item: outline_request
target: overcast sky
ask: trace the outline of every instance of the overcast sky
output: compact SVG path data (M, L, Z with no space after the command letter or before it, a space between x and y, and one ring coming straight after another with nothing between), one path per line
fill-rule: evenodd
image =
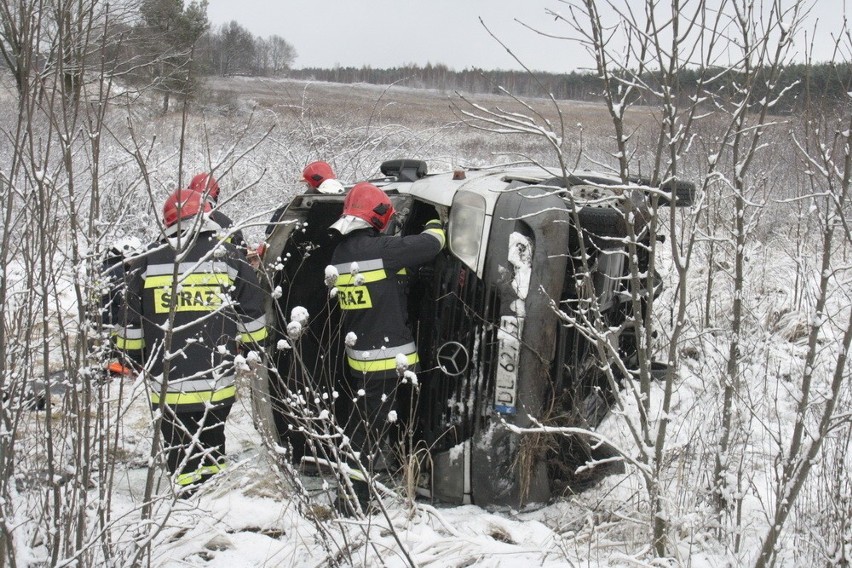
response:
M479 19L527 65L534 70L561 72L588 68L592 60L577 43L542 36L524 27L518 20L540 31L563 36L571 34L564 22L557 22L545 12L546 7L567 14L567 4L555 0L209 0L208 15L214 27L233 19L260 37L278 34L293 45L299 53L293 67L370 66L383 69L408 64L443 63L457 70L472 67L487 69L520 69L519 64L489 34ZM820 25L815 48L820 61L830 58L830 34L839 32L845 8L852 0L814 0L809 26ZM804 51L805 40L799 38L800 52ZM638 3L633 0L622 0L625 5Z

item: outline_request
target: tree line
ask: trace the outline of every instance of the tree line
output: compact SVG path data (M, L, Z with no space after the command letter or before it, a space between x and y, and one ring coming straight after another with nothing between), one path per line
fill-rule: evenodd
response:
M266 37L256 36L236 21L230 21L216 28L208 21L206 0L194 1L184 4L183 0L143 0L139 6L138 17L126 32L132 41L124 42L119 66L127 66L129 81L142 84L151 83L163 93L163 110L168 111L170 94L190 96L194 93L197 76L218 75L280 76L289 69L297 55L295 48L281 36L273 35Z
M85 53L74 50L79 41L62 33L62 11L42 13L43 20L58 31L50 36L67 44L60 49L46 41L36 42L24 17L29 12L2 1L8 8L0 22L0 56L21 90L31 73L49 74L51 67L61 67L68 95L77 98L83 80L81 60L91 59L90 65L105 55L117 75L139 89L153 88L161 94L163 112L168 111L172 97L184 98L193 96L200 76L285 76L296 79L343 83L398 84L412 87L473 93L508 93L522 97L552 97L558 100L604 101L607 84L621 90L628 81L639 81L645 88L632 90L632 104L658 104L665 73L655 70L622 70L619 81L606 81L596 72L549 73L469 68L457 71L444 64L408 65L384 69L369 67L291 68L297 56L296 48L280 36L258 37L234 20L214 28L208 20L206 0L143 0L119 5L124 9L107 7L93 19L92 32L101 36L102 50ZM774 94L773 106L775 113L786 114L803 110L811 99L834 104L847 99L846 94L852 90L852 62L836 62L817 64L787 64L776 77L758 71L757 93ZM682 68L674 77L682 100L731 100L736 94L735 73L699 67Z
M549 73L469 68L457 71L445 65L428 63L424 66L412 65L383 69L364 67L305 68L289 70L288 76L299 79L345 83L394 84L445 91L462 91L472 93L501 93L505 91L521 97L553 97L558 100L602 101L605 82L598 74L590 72ZM762 78L756 88L766 94L775 93L775 108L783 114L803 109L809 100L843 101L852 86L852 64L832 62L819 64L791 64L784 67L780 75L780 85L774 85L765 73L757 73ZM679 71L675 77L680 95L685 100L707 90L706 76L714 74L712 69L687 68ZM634 103L655 104L659 98L654 96L662 84L660 72L648 71L637 76L646 88L636 91ZM720 69L715 87L715 96L730 99L738 83ZM624 74L624 78L638 79L632 72ZM776 94L780 86L782 95Z
M152 88L162 96L163 111L168 111L172 99L192 97L198 78L205 75L237 75L274 76L284 74L296 59L296 49L281 36L257 37L233 20L215 28L207 18L207 0L124 0L109 4L96 3L86 4L86 18L78 18L77 13L58 5L44 10L36 0L0 0L0 64L9 70L14 80L20 101L24 101L28 85L34 80L58 75L64 84L64 94L75 101L79 100L86 77L101 68L130 87L141 90Z

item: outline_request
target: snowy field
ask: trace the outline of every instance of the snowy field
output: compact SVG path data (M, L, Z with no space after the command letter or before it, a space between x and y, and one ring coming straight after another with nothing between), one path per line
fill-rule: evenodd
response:
M680 235L661 228L668 240L656 249L665 292L655 302L655 356L662 360L668 355L677 321L679 277L685 287L683 320L673 344L679 367L670 393L663 383L652 383L648 416L627 396L624 410L610 415L598 431L633 460L640 455L630 428L644 421L669 424L657 469L662 518L668 523L668 555L655 558L648 485L634 463L583 492L518 511L411 501L403 488L390 484L383 512L359 520L339 517L329 505L336 489L318 478L296 478L280 470L252 418L252 377L241 377L240 397L227 423L227 453L233 465L190 499L178 500L160 468L148 468L153 430L143 387L126 378L99 385L71 384L51 399L51 413L6 408L2 434L9 450L2 458L8 482L3 498L19 566L129 566L140 563L158 567L210 566L223 568L356 566L657 568L667 567L712 568L754 566L775 512L778 486L797 420L805 426L805 446L818 440L822 407L833 399L838 405L818 452L806 461L812 466L778 540L778 566L848 566L852 537L849 363L842 359L851 303L849 233L829 244L830 270L820 265L822 210L793 190L802 168L782 134L765 139L769 151L756 157L760 192L752 193L743 265L736 267L732 228L733 195L726 183L708 184L708 197L673 223ZM44 235L59 235L54 243L14 238L3 274L9 293L4 361L11 361L5 393L24 380L79 365L87 350L75 341L81 326L75 284L91 293L97 254L119 235L132 234L147 242L156 235L160 203L176 184L198 171L215 170L223 185L222 209L241 226L252 244L259 242L270 214L301 189L295 181L305 162L328 159L344 181L374 177L382 160L403 157L427 160L432 171L529 159L554 164L553 147L545 140L476 130L461 122L458 108L469 108L451 92L231 78L205 84L182 142L180 112L160 116L156 99L142 97L126 108L117 103L103 142L96 238L84 239L68 230L70 213L53 203L55 226L45 221ZM571 135L562 141L562 152L580 166L615 165L605 107L560 103ZM59 171L32 168L11 209L17 214L40 195L32 187L70 187ZM645 165L656 144L652 109L632 109L626 119ZM94 193L89 150L85 144L73 158L85 166L75 186L83 188L70 202L85 203ZM682 166L699 183L707 173L708 152L697 141ZM679 274L671 240L698 234L685 276ZM743 301L735 377L730 376L731 321L737 298ZM8 80L0 91L4 130L11 138L16 111ZM734 382L730 428L723 432L723 398ZM497 95L476 97L477 103L521 110ZM53 539L55 525L87 528ZM835 398L829 386L838 372L843 386ZM713 481L717 461L723 463L724 484ZM715 124L699 139L709 145L718 131ZM144 500L148 476L153 474L152 500ZM549 114L547 101L533 101L534 108ZM803 404L802 386L807 379L813 386ZM52 274L44 288L32 276ZM724 434L729 452L717 452ZM739 269L744 286L734 287Z
M155 541L153 560L157 566L202 566L227 567L278 566L308 567L329 565L329 552L347 550L342 565L375 566L569 566L586 567L687 566L692 567L747 566L754 562L766 521L765 503L770 497L773 472L767 457L777 452L777 436L792 427L795 391L785 386L802 367L803 342L795 330L801 326L803 314L790 310L767 333L748 338L746 405L756 413L747 443L736 457L741 466L737 474L748 480L743 498L741 552L734 553L718 541L707 489L695 485L706 481L714 435L716 387L712 378L724 365L722 336L707 334L690 338L683 348L694 355L686 360L677 383L671 412L672 428L667 479L675 554L665 563L648 559L647 528L640 512L644 507L642 480L629 465L625 474L607 477L588 491L524 510L486 510L472 505L456 507L419 501L411 508L402 489L384 499L387 515L377 514L360 521L336 517L329 503L334 495L334 482L325 488L318 478L302 478L313 507L307 514L304 500L293 498L293 483L272 473L261 438L252 422L245 383L228 424L228 452L235 465L193 498L174 504L167 498L162 507L171 514L165 528ZM144 479L150 417L145 403L135 402L124 419L126 448L138 457L116 470L115 507L132 517ZM790 291L784 288L794 270L782 252L763 250L755 253L750 281L758 308L751 316L760 321L785 311ZM631 440L618 416L610 415L598 431L619 446L629 447ZM809 534L804 527L801 534L790 534L784 541L789 551L779 565L798 566L794 543ZM728 310L730 297L720 290L717 310ZM652 407L657 406L664 392L655 384ZM838 291L837 302L848 302L847 293ZM160 490L169 494L165 478ZM811 514L804 503L803 514Z
M189 500L162 504L171 511L169 521L154 545L153 561L159 566L253 567L258 566L325 566L330 562L321 540L336 539L329 547L347 549L356 565L410 566L405 554L418 566L511 566L531 563L542 566L564 566L568 563L586 566L630 565L630 556L636 554L618 533L625 529L613 530L606 549L594 551L595 560L588 557L597 516L603 512L597 501L603 497L617 507L618 495L629 498L629 480L619 480L579 497L527 512L505 510L490 512L474 506L451 507L421 503L412 511L402 499L384 498L388 515L376 514L361 520L337 518L328 503L334 496L334 485L324 492L320 478L302 478L315 503L314 515L324 524L323 536L300 509L299 500L290 499L291 486L272 475L261 440L251 421L250 410L244 399L236 405L227 425L228 453L234 466ZM149 420L145 406L141 404L124 418L140 428L126 437L141 458L116 469L114 507L131 513L138 508L145 479L144 457L150 432L143 427ZM395 532L405 547L404 554L390 532ZM167 492L167 479L162 479L161 491ZM598 526L595 531L611 532Z
M314 507L306 514L303 500L291 498L295 490L288 480L275 478L259 435L252 422L245 388L227 424L228 454L233 466L193 497L173 503L167 478L161 475L158 488L164 498L160 508L170 516L154 543L152 559L156 566L258 567L263 566L319 567L328 565L330 551L346 551L343 565L374 566L507 566L530 565L550 567L575 566L598 567L647 565L643 560L646 551L635 547L634 541L643 533L629 519L639 488L631 475L605 478L599 486L573 497L519 511L505 509L490 511L471 505L449 506L419 501L412 510L399 487L397 499L390 494L383 499L387 514L374 514L362 520L337 517L330 503L335 496L334 481L324 485L321 478L301 477ZM117 516L125 510L129 525L141 502L147 468L143 468L150 445L150 414L145 403L137 399L124 417L124 445L135 457L116 467L113 506ZM683 546L679 565L700 567L725 565L725 556L709 547L697 547L690 539ZM324 524L320 532L316 523Z

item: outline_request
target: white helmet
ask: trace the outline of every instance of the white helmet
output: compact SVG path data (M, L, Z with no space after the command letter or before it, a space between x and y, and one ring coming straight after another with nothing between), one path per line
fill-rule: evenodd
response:
M125 236L115 241L110 248L111 252L114 254L127 257L135 253L142 248L142 244L141 240L134 236Z
M342 183L336 179L326 179L317 187L317 191L324 194L341 194L345 192L345 189Z

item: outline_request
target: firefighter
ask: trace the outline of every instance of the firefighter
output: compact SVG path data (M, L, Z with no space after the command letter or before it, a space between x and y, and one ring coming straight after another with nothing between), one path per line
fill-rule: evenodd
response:
M327 162L321 161L314 161L309 164L303 169L301 181L308 185L305 194L343 194L345 191L343 184L337 180L332 168ZM273 214L266 228L265 233L267 237L272 233L275 227L290 203L278 208Z
M161 416L160 426L168 470L173 476L181 496L188 496L202 483L226 466L224 425L235 399L235 375L241 350L248 351L242 361L255 358L249 350L260 353L267 334L262 294L253 271L233 245L216 237L221 228L210 219L211 206L202 193L180 188L170 195L163 206L164 236L128 264L126 299L116 336L116 346L143 368L151 387L150 402Z
M143 244L138 238L131 236L119 239L110 246L103 259L99 276L99 283L101 287L100 308L101 320L104 326L112 326L117 324L121 305L121 298L124 282L126 265L129 259L140 251Z
M347 394L355 401L347 427L351 449L360 455L360 465L369 467L383 459L389 460L391 456L379 456L378 452L393 419L391 412L395 411L397 387L403 370L417 371L419 359L413 335L408 323L407 300L408 270L432 260L445 245L445 234L439 219L428 221L422 233L401 237L381 234L390 222L394 209L387 195L373 184L362 182L352 188L344 201L343 215L330 227L344 236L332 254L332 274L336 274L336 293L342 313L342 334L346 337L346 365L348 372ZM369 489L357 464L350 476L355 495L363 507L368 501Z
M100 287L100 317L96 324L96 329L113 332L119 324L125 283L126 267L129 259L140 251L142 243L139 239L133 236L127 236L116 241L107 251L101 266L98 283ZM119 354L107 353L106 374L110 376L127 376L132 374L132 369L120 360Z
M293 464L300 467L304 473L312 473L312 467L302 461L316 452L294 414L301 414L304 409L292 408L292 396L304 396L311 391L334 392L340 370L338 331L339 313L324 293L319 293L316 287L302 282L315 282L315 274L323 272L330 262L336 241L329 233L325 224L314 222L315 217L308 215L309 221L302 228L291 232L285 245L286 269L276 272L275 283L288 292L276 301L277 309L289 315L294 307L306 310L308 317L296 349L276 350L273 356L280 372L276 378L270 381L270 391L273 414L282 447L287 448ZM304 168L301 179L306 186L305 194L342 194L345 190L328 163L316 160ZM276 211L266 229L267 237L272 233L290 204L285 204ZM341 399L334 403L334 411L343 414Z
M194 176L190 182L189 189L203 194L210 202L213 208L209 215L210 219L220 226L223 233L229 235L224 239L235 245L242 254L247 254L248 246L241 229L232 229L235 224L230 218L217 207L218 201L220 194L220 187L217 180L210 174L206 173L199 173Z

